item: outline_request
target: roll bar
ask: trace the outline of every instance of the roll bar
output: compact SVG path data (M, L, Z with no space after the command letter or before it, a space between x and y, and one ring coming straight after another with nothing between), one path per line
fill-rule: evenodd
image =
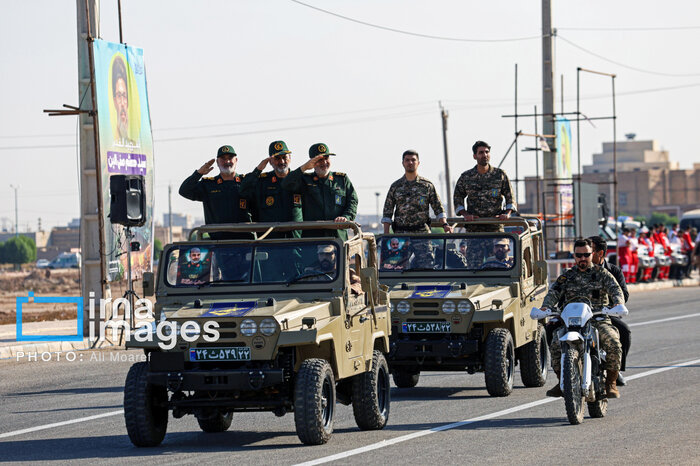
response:
M362 237L362 232L359 225L355 222L313 221L306 222L274 222L260 223L252 222L228 224L216 224L202 225L194 228L189 232L188 241L201 241L203 233L221 232L244 233L256 233L256 239L263 239L272 232L286 232L296 230L331 230L352 229L355 235ZM262 232L262 236L257 234Z

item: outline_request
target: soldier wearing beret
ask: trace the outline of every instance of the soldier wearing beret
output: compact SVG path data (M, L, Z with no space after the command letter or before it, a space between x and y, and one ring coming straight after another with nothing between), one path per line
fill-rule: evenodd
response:
M348 177L344 172L330 172L330 156L336 155L329 151L328 146L323 143L318 143L311 146L309 150L309 161L290 173L282 180L282 187L292 193L302 193L302 208L304 221L333 220L337 222L353 221L356 216L358 198L354 188ZM321 230L315 231L305 230L302 235L306 237L331 236L337 236L345 241L348 233L344 230ZM314 173L303 173L313 168Z
M229 144L218 148L216 159L209 160L185 180L181 185L179 191L180 195L190 200L203 202L205 224L213 224L250 222L251 218L248 208L248 199L241 194L240 189L243 177L235 172L237 161L237 154ZM249 234L212 233L211 238L218 239L250 238ZM213 166L216 161L220 173L215 177L202 177L213 170Z
M282 181L290 172L289 165L291 158L291 152L284 141L273 141L269 147L269 156L262 160L255 169L244 177L240 187L241 195L250 198L252 202L252 212L253 220L257 222L299 222L303 221L302 212L302 194L287 191L282 188ZM269 237L300 237L298 231L273 233ZM274 170L262 172L269 163Z

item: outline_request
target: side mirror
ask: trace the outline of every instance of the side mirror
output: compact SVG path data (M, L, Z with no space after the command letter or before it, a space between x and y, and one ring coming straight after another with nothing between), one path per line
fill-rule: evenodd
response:
M548 267L546 261L535 261L534 266L534 277L535 283L539 285L543 284L547 284Z
M144 296L153 296L155 289L154 276L153 272L144 272L142 277L143 291Z

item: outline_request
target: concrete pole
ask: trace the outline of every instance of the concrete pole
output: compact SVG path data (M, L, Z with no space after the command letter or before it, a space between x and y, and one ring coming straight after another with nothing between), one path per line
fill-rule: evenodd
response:
M169 184L168 189L168 220L169 234L169 238L168 243L172 243L173 240L172 235L172 208L171 201L172 185Z
M89 329L88 309L89 293L93 291L96 304L106 295L103 289L104 277L103 234L99 217L102 210L99 202L102 198L98 192L100 184L98 179L101 171L96 162L96 151L100 150L95 145L95 127L92 115L82 112L79 116L80 146L80 172L81 180L80 187L81 215L80 219L81 279L81 295L84 299L84 330ZM99 0L76 0L77 16L78 80L78 97L86 96L81 101L81 110L93 111L93 101L90 97L92 80L89 48L91 43L88 39L88 33L93 37L99 37Z
M18 192L19 186L11 185L9 186L14 190L15 210L15 237L18 237Z
M554 87L554 65L553 42L552 13L551 0L542 0L542 85L543 135L553 135L555 126L553 116L555 112ZM543 172L545 191L550 191L547 186L556 175L556 153L544 151L543 156ZM548 198L546 210L555 214L559 212L557 195ZM551 148L556 148L555 138L546 138L547 145ZM558 243L549 241L547 252L552 252ZM556 228L554 236L550 234L549 238L559 238L560 229Z
M453 210L451 188L451 179L450 174L448 153L447 136L447 124L448 112L444 109L440 103L442 126L445 170L445 179L447 202L447 217L453 217Z

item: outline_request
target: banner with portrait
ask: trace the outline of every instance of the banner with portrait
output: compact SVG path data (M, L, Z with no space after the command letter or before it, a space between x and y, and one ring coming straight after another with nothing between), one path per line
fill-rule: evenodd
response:
M559 194L560 209L563 219L567 220L567 224L571 222L570 218L573 214L573 191L571 182L572 172L572 141L570 121L562 117L556 117L555 124L556 146L556 159L555 174L558 179L557 184L557 190Z
M140 243L140 250L131 253L132 277L137 279L144 272L152 270L153 241L153 184L154 180L153 145L143 52L140 48L95 39L93 43L97 112L99 124L99 149L103 203L105 258L108 281L118 281L126 276L128 242L124 226L110 223L110 177L119 174L144 176L145 186L146 223L140 227L132 227L133 241Z

